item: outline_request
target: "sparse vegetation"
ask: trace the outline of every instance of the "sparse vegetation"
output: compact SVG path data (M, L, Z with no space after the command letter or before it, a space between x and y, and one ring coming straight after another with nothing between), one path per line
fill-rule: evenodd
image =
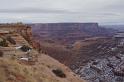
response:
M66 78L66 76L62 70L60 69L56 69L51 71L57 76L62 78Z
M15 61L10 60L0 59L0 74L1 72L0 78L0 82L36 82L34 78L30 75L32 72L32 70L27 68L26 66L23 66L19 64Z
M25 45L23 45L20 49L25 52L26 52L31 49L29 46Z

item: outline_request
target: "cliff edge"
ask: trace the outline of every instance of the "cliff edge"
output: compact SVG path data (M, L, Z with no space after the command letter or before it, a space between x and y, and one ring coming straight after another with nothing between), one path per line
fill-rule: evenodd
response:
M31 28L26 25L18 24L3 24L5 25L0 25L0 75L0 82L86 82L82 80L69 69L69 68L50 57L44 54L40 54L33 48L31 44L33 43L32 41Z

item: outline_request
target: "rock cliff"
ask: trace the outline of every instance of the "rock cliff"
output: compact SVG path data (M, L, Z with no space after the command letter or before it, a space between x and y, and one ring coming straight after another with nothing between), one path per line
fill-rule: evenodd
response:
M38 36L43 39L46 39L51 38L55 40L64 41L70 41L70 42L74 40L74 41L77 40L81 40L88 37L99 36L110 36L115 32L111 29L108 29L100 27L98 24L99 23L48 23L44 24L40 23L42 24L38 23L40 24L31 24L33 31L34 35Z

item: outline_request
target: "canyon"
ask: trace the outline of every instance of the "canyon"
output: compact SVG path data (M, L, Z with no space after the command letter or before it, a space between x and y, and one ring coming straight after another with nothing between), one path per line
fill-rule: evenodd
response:
M73 69L79 66L80 66L79 60L82 63L80 64L85 64L88 62L89 58L92 59L95 57L101 57L96 55L99 55L97 54L99 50L96 50L95 47L99 45L101 45L103 46L108 44L112 42L111 38L117 31L118 30L104 28L99 26L98 23L48 23L42 24L42 23L40 24L30 24L30 26L32 27L33 35L33 36L36 40L38 44L39 42L40 47L39 47L43 53L45 53L56 59ZM100 54L101 56L103 55L101 54ZM92 54L93 53L95 54Z
M67 67L56 60L47 55L43 53L39 53L36 48L34 38L33 40L32 34L31 27L24 24L0 24L0 74L1 72L0 78L0 82L84 82L86 81L82 80L74 73Z
M31 24L30 25L32 28L33 33L33 37L35 38L37 43L39 43L40 52L44 53L56 59L67 66L82 78L89 82L123 82L123 36L123 32L119 33L118 32L120 31L110 28L104 28L104 26L100 26L96 23L46 23L42 24ZM122 39L122 40L118 40L118 39ZM111 67L114 66L114 68ZM117 33L119 34L118 36ZM121 36L122 38L119 37Z
M44 23L26 24L18 23L16 24L0 24L0 73L2 73L2 75L0 75L0 81L5 82L60 82L113 82L124 82L123 78L124 74L123 72L123 68L124 60L123 62L124 54L123 48L124 42L124 33L114 29L110 28L104 28L104 26L99 26L98 23Z
M111 45L110 47L110 45L107 47L105 48L109 51L107 53L111 54L110 53L111 51L112 55L112 56L107 57L103 58L99 59L101 58L96 58L95 60L91 60L86 66L82 67L80 66L77 70L76 68L75 72L80 75L81 78L87 80L89 82L123 82L124 80L124 65L123 67L124 63L124 50L123 52L124 46L123 48L124 44L124 40L123 42L124 36L122 36L124 33L120 32L122 33L118 33L114 36L114 40L115 42L113 43L117 43L115 45Z

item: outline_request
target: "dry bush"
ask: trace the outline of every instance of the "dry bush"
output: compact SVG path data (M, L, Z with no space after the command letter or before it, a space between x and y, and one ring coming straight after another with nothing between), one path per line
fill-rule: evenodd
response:
M23 45L20 49L24 52L26 52L31 49L29 46Z
M62 78L66 78L66 76L62 70L60 69L56 69L51 71L57 76Z

